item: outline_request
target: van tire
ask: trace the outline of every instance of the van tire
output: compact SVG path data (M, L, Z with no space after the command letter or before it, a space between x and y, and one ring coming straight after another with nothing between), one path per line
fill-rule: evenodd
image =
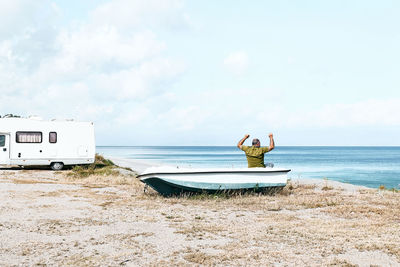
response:
M64 165L62 162L53 162L53 164L52 162L50 166L51 168L51 169L56 171L61 170L63 169Z

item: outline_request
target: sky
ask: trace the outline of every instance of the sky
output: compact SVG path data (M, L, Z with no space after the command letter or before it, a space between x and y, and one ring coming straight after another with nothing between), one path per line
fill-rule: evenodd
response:
M328 145L359 146L400 145L400 1L370 1L347 0L327 1L310 0L298 1L256 1L113 0L69 0L16 0L12 1L0 0L0 114L36 115L46 119L71 119L95 122L96 145L235 145L246 134L261 140L262 145L268 143L268 133L274 133L276 145L302 145L309 146Z

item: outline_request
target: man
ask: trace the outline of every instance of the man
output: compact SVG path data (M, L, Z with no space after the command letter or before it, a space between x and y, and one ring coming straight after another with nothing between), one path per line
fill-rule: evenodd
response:
M247 159L249 168L258 167L265 167L264 160L264 154L274 149L274 142L273 135L271 132L269 135L270 140L270 144L269 147L262 147L261 148L259 139L253 139L251 147L247 146L243 146L243 144L247 138L251 135L246 134L245 137L240 140L237 145L238 148L245 152Z

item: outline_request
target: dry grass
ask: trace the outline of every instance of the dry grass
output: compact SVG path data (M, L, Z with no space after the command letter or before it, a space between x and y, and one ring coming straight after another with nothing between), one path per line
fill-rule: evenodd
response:
M107 265L150 266L261 266L271 266L275 265L294 266L357 266L359 259L370 265L397 265L400 261L400 192L384 190L364 190L348 193L340 189L326 185L320 187L290 183L279 193L272 195L255 194L217 195L201 195L165 198L150 189L144 194L144 186L134 175L115 173L108 175L101 173L79 176L67 175L71 170L46 178L57 183L73 183L81 186L77 188L45 192L12 193L16 202L20 196L22 203L21 212L28 206L31 214L37 212L41 217L43 212L64 212L75 209L74 216L56 218L15 221L11 220L0 222L0 230L34 233L34 240L43 235L46 241L33 243L33 241L18 243L4 248L0 264L6 262L6 255L16 255L16 265L32 265L37 264L91 266ZM14 214L18 209L0 205L0 216L12 209ZM33 202L42 198L54 199L50 205ZM16 178L21 186L31 183L28 177ZM68 200L71 206L57 205ZM392 262L378 262L379 258L388 259ZM383 257L365 256L365 252ZM31 181L41 182L38 177ZM46 259L40 255L51 255ZM27 199L32 203L26 206ZM76 208L73 203L79 204Z
M138 187L142 186L140 182L135 176L128 176L122 175L118 174L109 175L109 176L102 175L98 175L96 174L81 178L77 178L73 176L69 176L65 177L65 181L68 182L72 182L72 183L85 185L85 186L94 188L95 187L102 187L120 185L131 185L137 187Z
M204 265L208 266L212 266L215 261L216 263L216 256L205 254L207 253L202 252L199 250L194 250L190 248L187 249L187 250L183 252L184 254L183 258L188 262L191 263Z
M119 174L119 173L116 169L117 166L110 160L106 159L102 156L96 153L95 158L95 162L91 164L87 165L78 165L73 167L71 172L70 172L66 175L76 178L83 178L95 175L100 176L114 176Z
M67 172L66 175L73 178L78 179L86 178L92 176L98 176L96 177L103 176L103 177L110 176L119 176L124 170L125 175L127 174L130 176L137 176L137 173L129 168L123 168L116 165L110 160L105 158L97 153L95 156L95 162L91 164L85 165L77 165L72 167L71 171ZM60 173L62 172L57 172Z
M33 184L44 183L48 184L50 182L48 181L41 181L29 179L12 179L13 183L18 184Z
M339 266L355 266L350 259L339 259L334 256L344 254L348 249L369 250L376 251L400 261L400 250L396 244L400 244L400 195L395 192L368 190L351 194L344 194L342 189L328 188L318 192L314 185L294 185L290 184L281 193L273 196L252 194L228 196L213 196L179 197L164 199L165 204L157 208L162 209L168 206L180 205L188 209L198 211L203 210L207 211L205 215L194 215L194 219L186 217L186 223L181 219L182 223L172 224L178 229L175 233L185 235L188 240L210 240L230 238L241 241L216 247L225 252L217 257L200 250L184 254L184 259L194 264L243 264L247 262L249 255L253 264L282 262L282 258L293 263L304 263L301 255L315 254L305 262L316 263L322 259L332 257L322 265ZM159 198L153 195L147 195L147 201L156 202ZM278 247L292 252L283 255L277 252ZM167 215L166 219L174 219L173 215ZM249 251L249 247L262 249ZM146 197L141 200L146 201Z

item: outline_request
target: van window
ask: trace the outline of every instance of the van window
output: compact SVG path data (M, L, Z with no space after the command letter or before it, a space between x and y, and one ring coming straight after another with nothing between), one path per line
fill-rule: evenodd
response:
M16 142L19 143L42 143L42 132L16 132Z
M52 143L57 143L57 133L55 132L50 132L49 135L49 142Z
M0 135L0 147L4 147L5 145L5 135Z

